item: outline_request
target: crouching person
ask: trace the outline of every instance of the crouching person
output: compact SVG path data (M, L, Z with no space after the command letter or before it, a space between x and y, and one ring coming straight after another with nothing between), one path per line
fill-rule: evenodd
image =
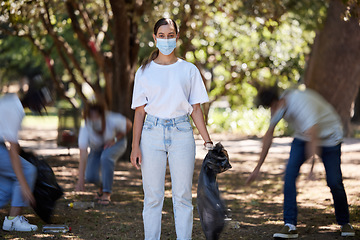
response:
M87 182L96 184L99 188L96 197L96 199L100 205L109 205L111 200L111 196L115 166L117 160L125 153L127 145L126 135L132 127L131 121L122 115L117 113L106 111L104 106L100 104L89 104L85 111L84 117L85 119L85 123L80 130L79 137L80 160L79 167L79 178L76 187L76 191L84 191L85 180ZM88 155L88 148L90 148L90 152Z
M25 115L24 111L24 107L28 107L32 110L39 112L43 109L45 103L40 92L34 92L25 96L21 102L16 94L7 94L0 99L0 111L1 115L0 120L0 209L11 202L11 206L9 215L5 217L3 224L2 229L6 231L36 231L38 227L29 223L27 219L21 215L22 209L30 204L34 206L36 203L32 192L35 184L37 174L35 166L19 156L18 133L20 129L22 120ZM5 142L9 143L9 149L6 147Z

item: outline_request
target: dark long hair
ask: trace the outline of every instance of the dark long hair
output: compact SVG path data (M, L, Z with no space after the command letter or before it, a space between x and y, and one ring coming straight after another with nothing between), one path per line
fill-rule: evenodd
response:
M37 90L30 90L22 97L21 102L24 108L28 108L32 111L37 113L42 116L42 111L43 109L47 113L46 109L46 105L52 101L51 96L49 90L45 87Z
M160 26L166 25L170 24L174 26L176 34L178 34L178 28L176 23L173 19L167 18L161 18L155 23L153 32L156 37L156 35ZM159 49L155 49L150 55L150 56L143 61L141 69L143 70L143 72L150 62L157 58L159 54Z

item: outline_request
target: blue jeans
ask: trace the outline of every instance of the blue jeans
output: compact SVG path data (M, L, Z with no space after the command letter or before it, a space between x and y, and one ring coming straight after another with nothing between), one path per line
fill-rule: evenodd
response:
M126 138L123 138L116 143L112 146L106 149L102 147L96 149L92 148L88 156L86 168L85 173L85 180L90 183L93 183L97 185L102 188L103 192L111 193L112 191L113 179L116 161L123 155L126 150L127 142ZM101 181L100 178L100 170L101 172Z
M4 207L11 199L11 207L25 207L29 205L24 199L22 195L21 187L15 174L12 166L10 157L9 152L4 144L0 144L0 208ZM36 181L37 171L36 167L24 159L20 157L23 173L28 184L31 190L33 190Z
M195 143L192 128L188 116L184 116L172 119L161 119L148 114L143 126L140 145L142 156L142 162L141 166L144 195L144 201L143 216L145 236L145 240L160 240L162 211L164 198L166 168L168 159L171 178L172 188L172 197L177 239L191 239L193 222L192 187L192 183L195 159Z
M321 147L321 158L325 167L327 184L331 191L333 198L336 218L338 225L343 225L349 222L349 213L347 199L342 179L342 174L340 165L341 161L341 144L331 147ZM295 138L292 143L289 160L286 168L284 190L284 222L296 225L297 223L296 182L296 178L298 177L300 168L305 161L305 152L306 142Z

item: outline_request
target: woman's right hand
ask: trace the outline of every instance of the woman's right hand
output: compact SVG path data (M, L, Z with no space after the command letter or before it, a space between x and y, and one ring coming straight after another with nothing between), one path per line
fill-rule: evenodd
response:
M85 184L84 179L80 179L79 177L79 181L78 179L75 189L75 191L85 191Z
M139 170L141 166L142 159L140 147L138 145L137 147L133 147L132 149L131 156L130 155L131 164Z

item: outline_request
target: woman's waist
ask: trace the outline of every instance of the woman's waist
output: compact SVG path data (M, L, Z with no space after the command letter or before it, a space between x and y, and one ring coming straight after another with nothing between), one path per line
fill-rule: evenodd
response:
M147 114L145 121L151 123L155 125L159 124L164 125L174 125L183 122L189 122L190 120L188 115L183 115L178 117L170 118L163 118L157 117L153 115L149 114Z

